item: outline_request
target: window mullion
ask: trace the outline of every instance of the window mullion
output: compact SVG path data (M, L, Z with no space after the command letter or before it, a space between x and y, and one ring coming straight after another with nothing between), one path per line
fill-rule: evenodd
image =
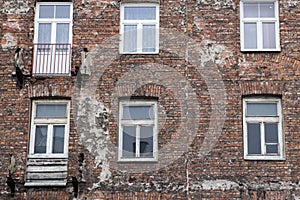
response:
M264 129L265 130L264 126L265 122L261 122L260 126L261 138L261 150L263 155L267 154L266 153L266 148L265 137L265 133Z
M51 154L52 152L52 148L53 132L53 124L49 124L51 125L48 125L47 137L47 141L46 154Z
M139 125L137 126L136 127L136 157L140 157L140 125Z
M142 52L142 31L143 25L140 21L137 25L137 52Z
M262 37L263 39L262 26L262 22L263 21L259 20L257 22L257 45L258 49L263 49L263 41Z

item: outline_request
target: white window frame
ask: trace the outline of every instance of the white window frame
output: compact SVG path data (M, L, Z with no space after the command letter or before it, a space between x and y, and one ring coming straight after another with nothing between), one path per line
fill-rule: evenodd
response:
M70 101L68 100L33 100L32 102L31 123L30 142L29 149L29 153L28 157L31 158L67 158L68 156L69 131L70 127ZM51 117L40 118L36 117L36 111L37 105L41 105L44 104L51 104L55 105L60 104L66 105L66 117L62 118L63 117L55 118L56 117L49 118ZM48 127L47 130L47 140L46 153L34 153L35 141L35 130L37 125L45 125ZM52 153L53 137L53 126L55 125L65 125L64 146L64 152L62 153Z
M158 126L157 101L151 100L130 100L126 99L128 100L120 100L119 103L119 118L118 122L119 138L118 161L132 162L151 161L157 161L158 155L158 143L157 139L158 131ZM125 125L136 126L138 130L140 125L153 125L153 157L139 157L139 131L138 132L137 130L136 145L136 157L124 157L122 156L123 144L123 128L121 128ZM124 106L152 106L153 108L154 119L136 120L127 119L123 119L123 110Z
M42 75L60 75L61 72L61 74L70 76L71 74L71 51L72 47L73 23L73 3L71 2L37 2L36 5L35 17L34 40L34 45L35 43L34 49L33 72L33 76L37 75L35 74ZM38 41L39 37L38 35L39 31L39 24L41 23L51 23L51 39L50 44L54 45L59 43L56 43L56 33L57 23L67 23L69 24L69 28L68 47L71 48L67 50L66 55L60 57L56 60L66 59L65 63L68 68L69 69L65 69L65 67L60 67L52 72L48 68L47 70L43 68L42 70L36 68L40 68L40 66L35 63L39 61L48 66L49 65L44 63L45 61L41 61L42 56L38 56L37 51L37 46L39 43ZM45 5L54 6L63 5L70 6L70 14L69 12L70 17L68 18L41 18L39 17L40 11L40 6L44 6ZM55 49L57 48L52 48L52 50L50 53L51 57L50 58L43 58L48 62L48 60L49 59L53 60L54 61L49 61L54 63L57 62L54 57L55 57Z
M240 33L241 51L279 51L281 50L280 43L280 37L279 18L279 13L278 0L254 0L256 1L250 0L241 0L240 3ZM274 18L244 18L244 3L271 3L269 2L274 2L274 6L275 16ZM249 49L245 48L244 43L244 36L245 38L244 29L244 23L246 22L252 22L257 24L257 48L255 49ZM275 22L275 37L276 47L271 49L269 49L263 48L263 40L262 23L265 22Z
M73 3L71 2L37 2L36 7L35 21L34 38L34 43L37 44L38 42L38 33L39 23L51 23L53 28L52 27L51 34L51 43L55 44L56 42L56 24L59 23L68 23L70 24L69 37L69 43L72 44L72 33L73 9ZM51 5L55 6L60 5L66 5L70 6L70 17L69 19L63 18L39 18L39 14L40 6L42 5Z
M159 5L157 4L143 3L127 3L121 5L120 20L120 41L119 50L120 54L155 54L159 53ZM125 20L124 17L124 8L128 6L131 7L156 7L156 20ZM142 26L145 25L154 25L156 26L155 39L155 51L153 52L143 52L142 49ZM127 52L123 50L124 48L124 26L126 25L137 25L137 51L135 52Z
M285 159L285 155L283 129L283 124L282 120L283 120L282 114L281 99L277 98L260 97L252 98L254 97L250 98L244 98L243 101L243 126L244 148L244 159L247 160L283 160ZM248 154L248 141L247 124L250 123L260 123L261 141L261 154ZM264 128L264 123L274 123L278 124L278 154L267 154L266 151L266 146ZM277 116L246 116L247 112L247 103L276 103L277 107Z

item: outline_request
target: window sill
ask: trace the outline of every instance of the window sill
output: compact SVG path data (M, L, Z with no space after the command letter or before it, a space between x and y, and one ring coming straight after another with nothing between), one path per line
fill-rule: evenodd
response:
M47 155L43 154L30 154L29 153L28 158L42 158L40 159L45 158L45 159L49 158L53 158L56 159L54 158L61 159L67 159L68 157L68 155L66 154L57 154L59 155L51 154L45 154Z
M46 187L44 186L52 187L50 186L55 187L65 187L67 183L67 181L40 181L36 182L25 182L24 186L27 187L42 187L40 186L44 187L42 186Z
M154 55L159 54L159 51L155 52L119 52L119 54L124 55Z
M156 163L158 161L157 158L119 158L117 162L123 163L134 162L141 162L139 163L143 162L147 162L147 163L151 162Z
M274 161L282 161L286 160L286 158L281 156L264 156L260 155L262 156L256 155L258 156L244 156L244 160L249 160L249 161L253 160L251 161L259 160Z
M266 52L280 53L281 51L281 49L241 49L241 52L244 53L268 53Z

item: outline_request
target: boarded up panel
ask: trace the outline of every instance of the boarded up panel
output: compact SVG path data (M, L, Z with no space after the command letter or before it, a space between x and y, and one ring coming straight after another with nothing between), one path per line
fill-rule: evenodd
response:
M26 186L65 186L67 182L67 163L68 163L66 158L44 158L46 159L40 158L29 158L27 162L26 177L25 187Z

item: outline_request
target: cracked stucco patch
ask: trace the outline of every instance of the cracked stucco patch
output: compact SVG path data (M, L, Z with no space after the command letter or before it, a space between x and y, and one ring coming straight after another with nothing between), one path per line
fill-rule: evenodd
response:
M109 138L107 131L103 123L99 128L99 117L103 116L103 113L107 114L107 110L105 109L104 105L93 99L87 98L81 98L79 101L76 120L77 124L77 128L79 135L80 139L80 143L95 157L95 168L100 167L102 170L99 178L101 182L105 181L109 179L111 175L109 168L109 163L107 157L109 153L107 142ZM105 123L106 118L103 122Z

